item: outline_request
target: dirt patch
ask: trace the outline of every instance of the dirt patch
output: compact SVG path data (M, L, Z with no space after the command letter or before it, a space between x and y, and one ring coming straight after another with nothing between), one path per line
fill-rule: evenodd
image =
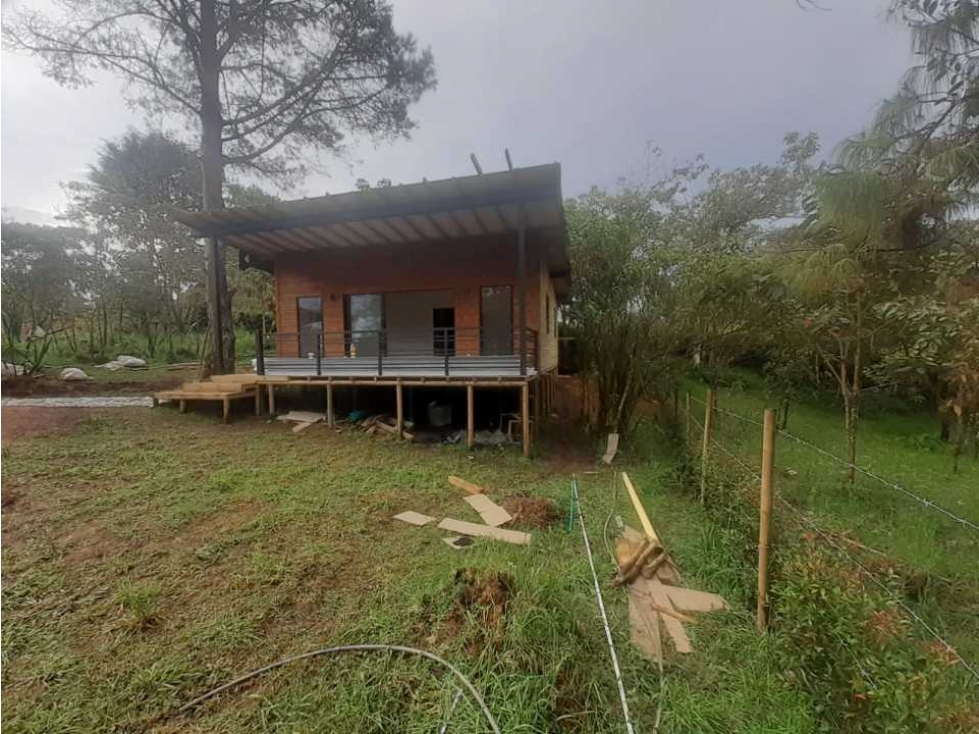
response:
M93 381L63 381L58 378L44 375L31 378L4 379L3 384L3 396L8 397L51 397L122 394L145 394L175 388L188 379L187 374L182 372L160 374L148 374L146 379L113 382Z
M81 408L14 407L13 407L2 407L2 425L0 429L3 444L32 437L41 434L51 436L69 434L81 423L90 417L97 414L96 410Z
M513 592L513 579L508 574L487 569L464 569L458 569L448 590L453 596L452 608L442 620L435 619L431 602L413 627L415 634L427 644L435 646L460 638L466 655L477 656L488 646L494 646L502 640L506 625L506 615L510 597Z
M114 557L120 554L128 544L109 530L100 521L90 521L79 526L59 541L66 546L67 552L64 559L68 566L73 566L95 560L103 560L107 557Z
M507 498L502 505L513 518L513 524L525 527L540 529L549 527L562 519L563 514L554 501L548 498L535 498L527 496L517 495Z

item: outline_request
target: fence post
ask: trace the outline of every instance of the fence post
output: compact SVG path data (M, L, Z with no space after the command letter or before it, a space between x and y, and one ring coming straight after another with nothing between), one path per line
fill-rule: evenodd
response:
M690 437L692 424L691 401L691 396L688 390L686 394L686 402L685 406L686 414L685 443L687 446L687 450L689 450Z
M767 623L768 557L771 513L773 498L775 442L775 415L772 409L765 409L764 416L762 454L759 535L758 548L758 591L756 617L757 629L764 633Z
M701 477L700 488L700 500L702 505L706 503L706 489L710 442L713 423L715 397L713 388L708 388L706 401L702 447Z

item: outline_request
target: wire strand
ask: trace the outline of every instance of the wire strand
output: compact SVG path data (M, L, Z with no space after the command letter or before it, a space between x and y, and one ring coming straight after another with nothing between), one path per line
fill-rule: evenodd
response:
M930 509L939 512L955 522L969 528L974 531L979 532L979 524L958 515L939 504L877 474L872 471L836 455L798 436L782 429L777 429L776 433L810 449L846 468L851 469L883 485L900 493ZM763 423L747 416L715 406L715 410L721 413L753 425L761 427ZM692 400L706 407L706 403L691 396ZM703 428L702 424L691 415L691 419Z
M831 533L822 528L804 514L805 513L783 497L776 495L775 499L796 515L799 520L816 533L840 554L864 572L868 579L883 591L890 600L899 606L917 623L944 646L963 666L972 675L979 681L979 671L967 660L925 620L903 601L871 571L836 541L832 537ZM759 481L762 477L751 467L736 456L715 438L710 445L716 447L744 468ZM877 688L869 676L861 667L861 671L872 686ZM691 415L691 419L702 428L704 427Z
M577 480L573 476L572 483L572 490L585 547L593 579L594 587L616 679L627 734L634 734L634 729L631 719L621 671L610 628L591 549L577 493Z
M501 734L501 730L492 713L475 687L459 669L439 656L424 650L401 645L374 643L337 646L320 649L283 659L245 674L194 699L179 708L176 713L182 714L210 699L253 678L291 663L331 654L354 652L389 652L394 651L406 654L424 657L434 661L445 667L457 677L479 706L494 733Z

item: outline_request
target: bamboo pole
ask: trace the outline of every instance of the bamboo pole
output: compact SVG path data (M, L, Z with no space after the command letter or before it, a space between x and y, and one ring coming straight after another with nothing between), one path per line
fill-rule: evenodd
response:
M643 528L644 531L652 544L660 546L661 544L635 488L631 480L625 472L622 472L622 478Z
M710 443L713 424L714 408L714 402L715 398L713 388L708 388L705 412L702 446L702 459L700 485L700 500L702 505L706 503L706 494L707 472L708 467Z
M758 591L756 617L757 629L764 633L767 623L768 557L771 512L773 497L774 460L775 452L775 415L773 410L765 409L764 416L762 454L762 463L758 552Z

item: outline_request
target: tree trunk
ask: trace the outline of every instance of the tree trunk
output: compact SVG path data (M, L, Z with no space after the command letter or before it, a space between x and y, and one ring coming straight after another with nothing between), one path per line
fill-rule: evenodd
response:
M221 140L223 123L219 92L219 77L220 61L217 50L217 24L215 14L215 0L202 0L200 5L201 21L201 110L202 140L201 151L203 206L205 210L223 209L223 153ZM225 246L216 238L209 238L205 243L206 265L206 287L208 314L213 342L210 367L211 374L233 372L235 365L235 341L225 263Z

